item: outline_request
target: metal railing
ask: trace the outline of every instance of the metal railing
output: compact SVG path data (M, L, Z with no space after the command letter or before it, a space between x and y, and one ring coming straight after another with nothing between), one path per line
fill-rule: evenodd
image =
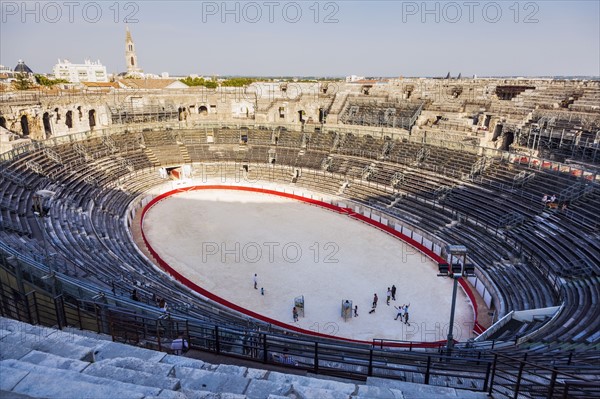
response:
M93 331L110 335L112 340L169 352L170 344L180 333L185 335L192 349L312 372L317 374L361 380L371 377L379 377L432 385L440 385L486 392L496 397L531 398L591 397L600 393L600 387L570 370L566 372L557 368L544 366L491 351L469 351L464 349L453 352L453 356L446 355L443 349L431 352L397 348L380 349L375 341L372 345L344 343L333 340L320 340L270 332L260 327L233 328L191 319L186 319L130 301L102 294L93 296L88 287L71 282L57 274L39 276L23 267L13 259L2 256L0 275L0 315L33 324ZM49 293L51 284L59 287L62 293L55 296ZM587 373L597 377L597 371Z

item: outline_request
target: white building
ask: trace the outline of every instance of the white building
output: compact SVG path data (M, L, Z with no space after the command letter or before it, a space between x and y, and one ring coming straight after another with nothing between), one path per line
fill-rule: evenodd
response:
M351 75L346 77L346 83L352 83L358 81L363 80L366 78L363 76Z
M87 82L108 82L108 77L106 67L101 64L99 60L96 63L86 59L83 64L74 64L67 60L61 60L59 59L53 70L56 79L65 79L72 83Z

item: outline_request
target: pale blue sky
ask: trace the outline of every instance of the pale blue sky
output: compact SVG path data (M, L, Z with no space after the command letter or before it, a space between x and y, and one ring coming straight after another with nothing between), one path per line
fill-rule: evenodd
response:
M125 71L124 43L125 31L124 18L128 15L134 19L129 24L136 46L139 64L146 72L179 74L230 75L341 76L353 74L371 76L445 76L448 71L465 76L515 75L524 76L557 75L600 75L600 0L582 1L458 1L454 2L388 1L338 1L334 2L296 1L216 2L102 1L75 1L72 7L62 2L28 2L25 10L21 1L2 1L0 5L0 63L13 68L21 58L36 72L50 72L58 58L67 58L74 62L82 62L84 58L99 59L111 73Z

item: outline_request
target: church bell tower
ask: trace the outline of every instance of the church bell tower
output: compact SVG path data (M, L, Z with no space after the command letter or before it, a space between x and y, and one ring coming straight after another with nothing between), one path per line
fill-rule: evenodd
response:
M133 40L130 32L128 27L126 27L126 44L125 42L126 47L125 52L127 68L127 75L140 75L143 71L138 67L138 63Z

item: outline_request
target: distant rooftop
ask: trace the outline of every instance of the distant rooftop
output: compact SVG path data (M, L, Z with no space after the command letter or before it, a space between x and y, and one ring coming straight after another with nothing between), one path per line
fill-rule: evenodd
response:
M14 69L14 72L17 73L29 73L33 74L33 71L21 60L19 60L17 65Z

